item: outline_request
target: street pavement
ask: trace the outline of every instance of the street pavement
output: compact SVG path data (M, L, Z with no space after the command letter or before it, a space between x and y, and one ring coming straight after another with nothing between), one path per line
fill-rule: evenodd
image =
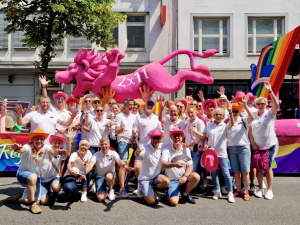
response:
M35 224L86 224L90 225L97 224L125 224L129 225L158 224L202 224L211 225L225 224L237 225L241 224L245 225L249 224L262 225L273 224L271 225L284 224L300 224L300 177L275 177L273 186L274 198L273 200L258 199L253 196L249 202L245 202L242 198L236 198L236 203L228 203L226 197L218 200L213 200L211 196L195 197L197 202L195 205L187 203L172 207L168 203L164 196L161 203L152 207L146 206L142 200L131 194L128 199L121 199L117 194L115 202L107 200L103 203L96 202L96 197L90 196L87 203L76 202L74 203L65 202L55 203L54 206L41 206L42 210L42 214L34 215L28 211L28 206L17 204L3 204L3 200L23 190L17 182L16 177L0 177L0 225L12 225L16 224L20 225Z

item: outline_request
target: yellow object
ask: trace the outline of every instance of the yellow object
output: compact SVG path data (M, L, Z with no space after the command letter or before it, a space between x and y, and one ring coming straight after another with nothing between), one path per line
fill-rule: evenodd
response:
M128 152L129 155L128 156L127 165L129 165L131 158L133 154L134 150L133 148L129 148L129 154Z

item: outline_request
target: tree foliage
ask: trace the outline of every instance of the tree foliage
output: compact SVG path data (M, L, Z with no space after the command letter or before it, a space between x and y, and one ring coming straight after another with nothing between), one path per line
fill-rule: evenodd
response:
M114 40L110 29L118 27L119 22L123 22L126 18L124 14L112 11L112 7L115 2L114 0L26 0L0 0L1 4L5 6L0 9L5 13L5 19L10 24L4 29L8 33L13 33L17 31L21 31L25 32L23 41L24 45L32 48L42 47L39 56L41 60L34 65L46 76L49 62L55 57L54 47L62 45L63 39L68 36L79 37L84 37L102 47L106 49L110 47L114 46Z

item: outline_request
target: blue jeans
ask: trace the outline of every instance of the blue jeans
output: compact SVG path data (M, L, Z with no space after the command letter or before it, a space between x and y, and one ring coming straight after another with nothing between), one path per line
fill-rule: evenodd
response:
M193 163L193 172L195 172L199 174L200 176L200 183L199 181L198 186L200 186L200 187L204 185L203 178L203 172L201 170L201 163L200 165L202 155L203 153L203 151L192 152L191 150L191 155Z
M219 165L220 168L223 175L225 179L225 184L226 182L228 192L233 192L232 184L232 180L229 172L228 165L228 159L226 158L222 158L218 157ZM214 170L216 171L212 171L212 177L214 185L216 190L220 190L220 185L218 175L218 170Z
M35 174L28 171L22 171L17 173L17 179L20 184L25 187L27 187L29 178L33 175ZM37 180L36 185L35 200L40 200L41 198L41 180L38 176ZM28 197L28 196L29 195L25 196Z
M247 146L228 146L228 153L232 171L235 172L250 172L251 156L251 152L249 147Z
M75 182L79 176L70 175L66 175L68 176L64 177L63 184L63 190L68 194L76 194L77 190L77 184L80 184ZM87 179L86 180L82 180L81 185L82 183L83 187L88 187L88 185L90 182L92 173L90 171L86 176Z
M120 142L118 144L118 153L120 157L121 160L125 162L127 162L128 159L129 149L131 146L131 144L130 143ZM137 147L137 145L135 144L133 144L133 149L136 149ZM134 154L131 156L134 157Z

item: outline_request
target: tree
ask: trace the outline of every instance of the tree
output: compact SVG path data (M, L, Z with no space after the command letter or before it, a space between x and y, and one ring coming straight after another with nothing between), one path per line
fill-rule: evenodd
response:
M25 32L23 42L23 46L34 48L41 47L39 55L41 61L35 62L35 66L43 75L47 75L49 63L55 56L54 46L62 45L62 41L66 36L80 37L84 37L102 47L105 48L114 46L114 40L110 29L118 27L119 22L123 22L126 18L124 14L112 11L112 7L115 2L114 0L25 0L0 0L0 3L4 5L0 10L5 13L5 19L10 24L4 29L8 33L13 33L17 31L21 31Z

